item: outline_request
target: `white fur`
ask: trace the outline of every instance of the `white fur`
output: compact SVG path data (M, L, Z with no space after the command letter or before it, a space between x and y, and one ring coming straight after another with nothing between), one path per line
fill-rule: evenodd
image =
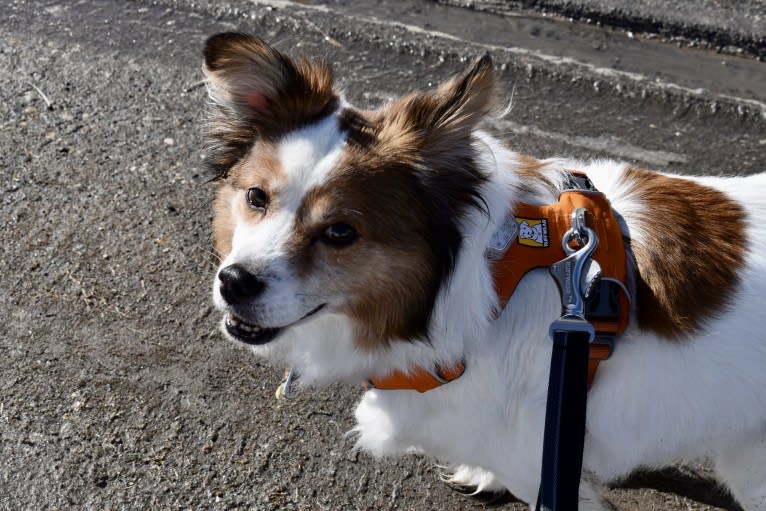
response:
M561 311L558 288L544 270L533 271L524 278L499 318L492 319L490 312L497 303L484 251L489 239L515 200L515 155L487 134L476 132L475 145L481 157L478 165L491 177L481 190L490 214L471 212L461 226L465 239L451 279L438 295L430 328L431 343L393 342L390 349L373 354L354 348L349 321L341 315L320 314L286 331L278 340L256 349L256 353L297 369L304 384L341 380L356 384L374 374L466 359L466 372L458 380L422 394L412 391L367 390L356 410L358 446L378 456L410 451L422 452L455 466L450 481L491 489L507 488L516 496L533 504L538 492L545 407L551 347L547 326ZM745 206L748 217L748 251L741 284L729 309L717 318L711 318L691 342L671 343L632 326L618 339L614 355L601 365L588 398L587 429L584 470L602 482L620 479L639 467L654 467L711 457L722 480L747 511L766 511L766 336L763 322L766 283L766 174L748 177L695 179L721 190ZM291 135L279 149L290 179L290 201L298 201L305 191L325 178L343 144L326 122ZM281 252L295 211L288 209L282 216L254 227L236 227L233 250L222 265L236 262L267 266L278 274ZM567 167L584 170L624 219L632 237L642 238L634 218L644 207L619 184L626 165L610 161L584 162L548 160L544 171L555 181ZM259 318L266 324L286 324L306 313L299 291L287 278L274 298L277 305ZM580 510L606 509L588 477L583 479ZM540 195L525 200L549 201L553 198Z

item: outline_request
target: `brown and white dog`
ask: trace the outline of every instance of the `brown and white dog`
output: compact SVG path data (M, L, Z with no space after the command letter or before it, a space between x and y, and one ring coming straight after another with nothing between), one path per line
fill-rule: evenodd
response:
M766 174L743 177L684 177L655 173L614 161L538 160L516 153L476 127L492 112L496 79L488 56L437 88L406 95L373 112L355 109L333 88L332 72L325 64L288 58L255 37L228 32L209 38L203 54L214 111L208 128L212 164L219 176L213 231L222 261L214 282L214 302L223 314L222 331L273 362L296 368L304 385L343 381L358 383L393 372L465 363L465 373L454 381L423 393L410 390L367 390L356 410L358 445L376 456L414 450L451 463L451 481L483 490L507 489L526 502L534 502L538 489L551 342L547 328L562 312L558 288L544 269L527 274L498 318L491 313L498 303L485 250L496 229L519 201L534 204L555 202L570 168L584 171L624 220L623 232L636 263L632 318L612 357L600 367L589 394L580 510L606 509L594 481L614 481L636 470L703 458L711 459L719 476L746 511L766 510L766 221Z

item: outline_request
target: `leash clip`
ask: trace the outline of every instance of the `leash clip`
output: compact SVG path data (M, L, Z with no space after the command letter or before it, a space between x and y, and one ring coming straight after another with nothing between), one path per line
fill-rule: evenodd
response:
M585 303L581 286L584 270L591 261L591 256L598 246L598 238L594 230L588 227L585 222L586 208L577 208L572 213L572 226L564 235L562 239L562 248L568 256L550 267L550 272L560 289L564 313L561 319L551 325L551 333L555 324L560 323L562 327L569 326L579 331L584 331L571 322L575 319L590 326L591 341L594 335L592 326L585 319ZM577 244L578 248L571 247L573 242ZM556 328L560 330L565 328Z

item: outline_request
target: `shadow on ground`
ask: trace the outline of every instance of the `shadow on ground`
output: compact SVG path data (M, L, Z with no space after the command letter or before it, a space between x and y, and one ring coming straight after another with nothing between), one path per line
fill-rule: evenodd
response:
M663 470L650 472L640 472L632 475L618 486L624 489L651 489L656 491L676 494L687 498L696 502L729 511L743 511L741 507L736 503L726 489L720 486L718 482L711 477L693 469L672 467Z

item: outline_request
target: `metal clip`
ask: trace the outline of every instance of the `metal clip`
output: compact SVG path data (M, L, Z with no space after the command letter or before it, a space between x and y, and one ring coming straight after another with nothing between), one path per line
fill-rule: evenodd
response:
M292 391L291 387L295 371L293 367L285 371L284 379L275 392L275 396L278 401L284 398L288 399L292 397Z
M575 238L580 247L584 246L587 226L585 220L586 208L576 208L571 214L572 228L566 232L563 240L564 246L564 250L566 251L570 249L569 244L571 237Z
M562 247L567 257L551 266L550 271L560 288L564 312L564 316L574 316L584 320L584 300L580 285L584 268L599 244L596 232L585 225L585 217L586 209L577 207L572 214L572 228L565 233L562 239ZM579 248L573 248L570 244L574 241L578 242Z

